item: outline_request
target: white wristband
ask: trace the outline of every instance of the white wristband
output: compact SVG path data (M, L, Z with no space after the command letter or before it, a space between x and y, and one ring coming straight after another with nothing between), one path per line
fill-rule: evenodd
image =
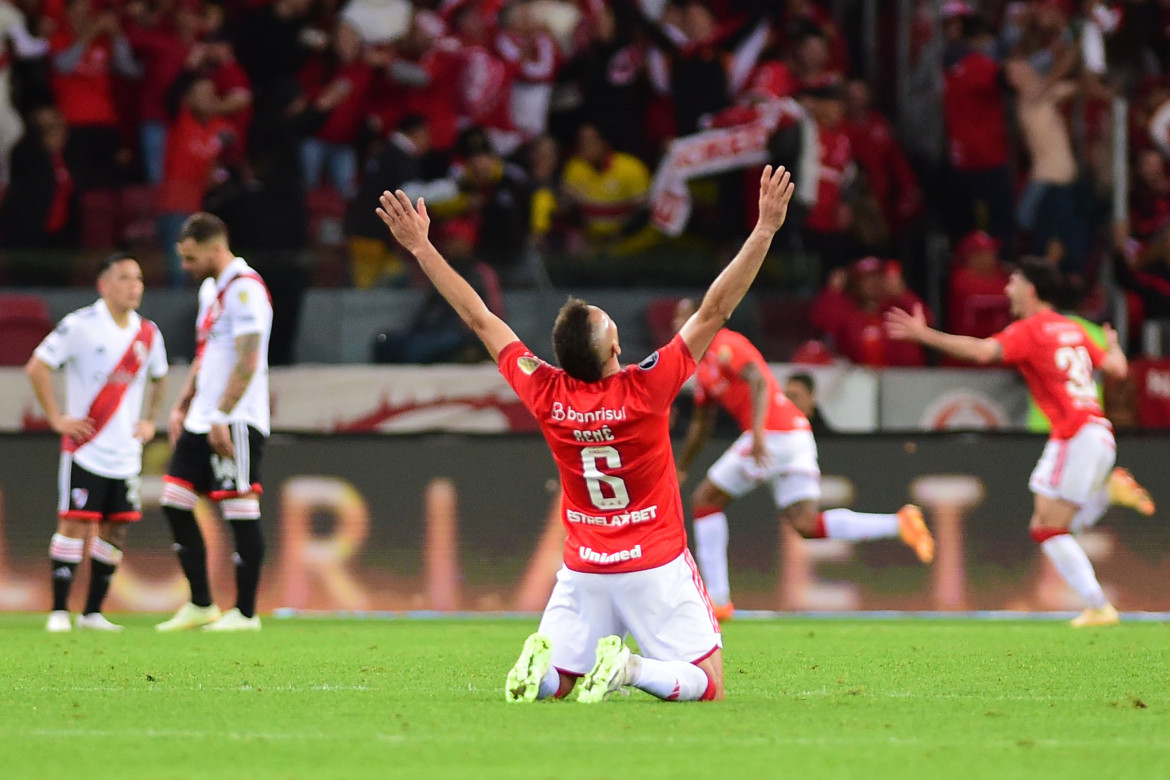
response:
M227 425L229 421L228 414L216 408L209 416L210 425Z

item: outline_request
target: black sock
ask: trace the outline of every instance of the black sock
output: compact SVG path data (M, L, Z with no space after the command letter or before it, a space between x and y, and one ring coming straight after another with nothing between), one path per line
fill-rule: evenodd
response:
M100 560L91 555L90 561L91 565L89 587L86 604L83 614L100 613L103 601L108 592L111 580L117 566Z
M192 511L164 505L164 512L170 524L175 543L175 547L181 566L190 586L192 603L201 607L211 606L211 602L206 550L202 534Z
M259 519L254 520L234 520L230 521L235 536L236 548L235 558L237 589L237 607L245 617L252 617L255 612L256 596L264 554L264 541Z
M67 611L67 603L70 590L78 567L80 562L68 562L55 559L50 560L51 565L53 596L53 611Z

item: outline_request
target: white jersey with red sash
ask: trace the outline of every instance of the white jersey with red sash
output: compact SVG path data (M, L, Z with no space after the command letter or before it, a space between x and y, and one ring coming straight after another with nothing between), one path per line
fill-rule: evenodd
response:
M58 326L36 349L35 356L54 370L65 369L65 413L71 417L91 420L96 432L90 439L80 442L63 439L62 446L78 465L97 475L117 479L132 477L140 473L142 445L134 438L134 427L141 414L147 376L160 379L167 373L167 359L162 335L154 323L132 312L126 327L118 327L103 300L78 310L65 317Z
M185 421L185 429L198 435L210 431L210 417L217 408L237 359L236 339L243 335L258 334L260 338L258 363L249 385L229 416L229 423L242 422L268 436L270 428L268 366L267 356L272 322L271 298L261 277L242 258L236 257L217 278L205 280L199 290L199 310L197 318L197 355L201 361L196 380L196 390Z

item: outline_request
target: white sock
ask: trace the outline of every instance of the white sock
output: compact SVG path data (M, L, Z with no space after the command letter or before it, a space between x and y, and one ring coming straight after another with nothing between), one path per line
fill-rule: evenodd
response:
M1108 488L1103 486L1089 496L1085 503L1074 516L1070 524L1070 530L1074 532L1082 531L1095 525L1104 515L1110 504Z
M1090 608L1098 609L1105 606L1108 602L1096 577L1092 565L1083 549L1072 536L1065 532L1045 540L1040 546L1043 551L1069 586L1083 599Z
M554 696L560 688L560 675L558 670L551 665L540 682L537 699L542 699Z
M730 600L730 588L728 572L727 551L729 532L725 513L718 512L696 519L693 524L696 547L696 556L704 582L711 600L716 604L727 604Z
M695 701L700 700L707 689L709 682L706 672L693 664L680 661L660 661L632 654L631 660L629 684L663 700L678 701Z
M857 540L894 537L899 535L899 522L896 514L861 513L842 508L826 510L823 514L823 519L826 538Z

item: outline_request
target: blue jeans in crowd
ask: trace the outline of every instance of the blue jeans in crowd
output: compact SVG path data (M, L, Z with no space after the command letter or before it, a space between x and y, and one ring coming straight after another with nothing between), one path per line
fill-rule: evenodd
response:
M324 172L328 174L329 184L347 199L356 196L358 172L358 162L356 153L352 146L328 143L315 138L305 138L301 145L301 158L303 175L306 188L311 189L321 185Z

